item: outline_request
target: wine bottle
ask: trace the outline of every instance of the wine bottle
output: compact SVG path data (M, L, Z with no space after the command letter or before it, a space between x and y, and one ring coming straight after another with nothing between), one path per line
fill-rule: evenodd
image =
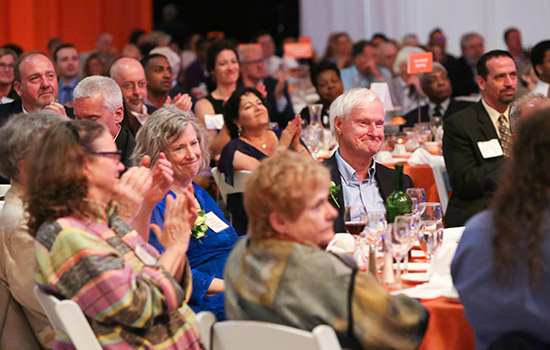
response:
M389 223L393 223L396 216L401 215L412 212L412 200L406 194L403 190L402 180L403 170L403 164L395 164L394 190L388 197L386 201L387 219Z

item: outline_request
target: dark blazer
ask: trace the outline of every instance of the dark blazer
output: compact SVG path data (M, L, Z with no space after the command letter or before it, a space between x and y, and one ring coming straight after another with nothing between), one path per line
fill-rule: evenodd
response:
M11 115L23 112L22 103L20 99L6 104L0 104L0 127L8 120ZM69 118L74 119L73 108L68 107L64 106L66 113Z
M132 166L130 159L130 155L131 156L136 145L136 142L134 137L128 129L121 127L120 131L115 141L118 150L122 151L121 161L125 166L126 170Z
M479 88L475 80L474 73L466 61L465 57L461 56L460 58L453 62L449 62L445 66L448 72L448 75L451 81L453 92L453 96L463 96L472 94L479 93Z
M444 122L449 116L470 106L474 103L466 101L458 101L452 98L448 107L443 116ZM404 118L407 122L402 127L413 127L418 121L418 107L405 115ZM425 123L430 121L428 113L428 105L421 106L421 122Z
M389 195L393 192L394 186L394 170L378 163L375 163L375 179L377 183L380 194L384 201L386 200ZM330 198L329 200L334 207L338 210L338 217L334 222L334 228L335 232L346 232L344 222L344 215L345 207L343 195L343 189L337 192L335 196L340 206L340 209ZM336 153L330 158L325 160L322 164L329 168L331 175L331 180L338 186L342 186L341 177L338 168L336 158ZM403 190L414 187L414 184L411 178L404 173L402 178Z
M479 149L478 142L488 141L494 139L498 139L498 135L487 112L481 101L457 113L448 118L444 123L443 154L453 192L448 204L447 211L445 215L445 225L448 227L463 226L469 218L486 207L487 201L483 194L483 182L486 176L500 166L504 158L503 156L485 159L483 158Z
M275 94L275 88L277 84L278 80L271 77L267 77L262 80L266 89L267 95L265 99L265 103L269 113L270 121L278 123L280 129L285 128L289 121L294 118L294 112L291 99L288 90L287 84L285 83L283 94L286 98L288 102L284 110L280 113L277 109Z
M137 119L124 104L124 108L125 112L124 117L121 123L121 126L129 131L135 137L141 125ZM156 112L157 108L153 106L145 104L147 110L147 114L152 114L155 110Z

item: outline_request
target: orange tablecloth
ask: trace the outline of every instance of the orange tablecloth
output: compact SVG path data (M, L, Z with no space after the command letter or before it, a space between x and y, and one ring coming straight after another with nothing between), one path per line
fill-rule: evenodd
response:
M405 162L401 163L399 163L404 165L404 173L410 176L414 183L415 187L420 188L424 188L426 193L426 202L440 202L438 193L432 169L430 165L419 165L411 166ZM394 168L395 164L382 164L390 168Z
M465 318L463 304L450 302L444 298L440 298L432 300L422 301L422 304L428 309L430 316L428 327L423 341L419 349L424 350L438 350L442 349L449 350L475 349L475 340L473 330Z

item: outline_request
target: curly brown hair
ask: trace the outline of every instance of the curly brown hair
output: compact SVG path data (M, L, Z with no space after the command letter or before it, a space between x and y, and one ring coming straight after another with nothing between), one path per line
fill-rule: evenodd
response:
M513 270L523 261L527 260L530 286L535 287L541 282L543 263L541 256L541 242L548 233L548 223L546 218L550 196L550 162L548 158L550 154L550 109L543 109L536 112L520 121L516 139L513 146L512 156L506 164L502 176L503 181L497 190L492 206L495 225L495 232L493 238L494 263L496 268L497 278L505 285L513 281L514 277ZM526 247L527 257L518 254L518 247Z
M31 165L29 170L28 181L27 205L30 216L29 221L29 232L34 237L42 223L62 217L73 215L86 217L92 213L88 201L84 200L88 194L89 184L83 170L84 159L94 151L93 142L108 130L103 124L93 122L85 120L78 120L55 124L45 133L38 146L36 151L31 157Z

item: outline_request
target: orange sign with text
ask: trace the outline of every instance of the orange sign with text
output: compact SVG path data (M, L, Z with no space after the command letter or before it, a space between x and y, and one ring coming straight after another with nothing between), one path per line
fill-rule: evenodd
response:
M300 43L311 43L312 41L311 37L309 36L299 36L298 41Z
M420 73L431 72L433 68L433 56L432 52L426 52L424 53L410 54L409 56L407 73L411 74L415 74Z
M311 58L312 56L312 44L303 42L301 43L288 43L284 45L284 56L288 57L301 58Z

